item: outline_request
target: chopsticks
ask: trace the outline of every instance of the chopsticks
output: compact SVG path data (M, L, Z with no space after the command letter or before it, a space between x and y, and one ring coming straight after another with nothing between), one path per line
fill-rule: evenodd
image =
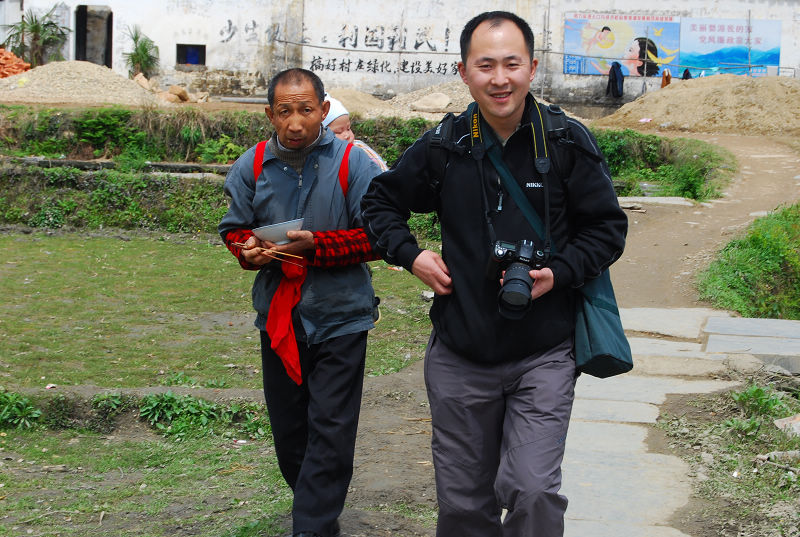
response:
M284 255L290 257L301 259L304 257L301 256L280 251L273 249L261 248L261 249L273 254ZM232 242L231 245L242 248L245 246L245 243L236 242Z
M272 248L267 248L259 247L261 251L260 253L272 259L288 263L297 266L303 267L305 265L280 257L275 256L285 256L300 259L304 259L303 256L292 254L285 252L279 251ZM232 242L231 245L242 248L245 246L245 243L236 242Z

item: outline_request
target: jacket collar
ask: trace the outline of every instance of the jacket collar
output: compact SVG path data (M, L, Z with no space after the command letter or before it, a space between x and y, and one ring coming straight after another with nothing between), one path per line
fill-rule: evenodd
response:
M331 130L326 127L323 127L320 141L317 145L312 151L312 153L317 151L320 148L328 145L332 143L335 138L335 136ZM276 159L278 158L272 151L269 146L271 144L267 144L264 154L264 163L270 160Z

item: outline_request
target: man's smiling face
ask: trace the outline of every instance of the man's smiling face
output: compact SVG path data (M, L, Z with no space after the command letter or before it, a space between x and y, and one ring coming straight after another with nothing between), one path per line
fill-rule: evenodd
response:
M506 139L515 130L521 119L527 95L536 70L537 60L530 58L524 37L520 29L512 22L507 20L495 21L487 20L478 25L471 37L466 63L460 62L459 69L462 79L468 86L472 96L478 104L482 115L497 133Z

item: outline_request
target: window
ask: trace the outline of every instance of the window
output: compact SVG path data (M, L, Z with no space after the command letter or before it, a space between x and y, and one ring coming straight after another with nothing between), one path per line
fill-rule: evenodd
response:
M182 64L205 65L206 57L206 49L205 45L185 44L177 44L176 63L178 64Z

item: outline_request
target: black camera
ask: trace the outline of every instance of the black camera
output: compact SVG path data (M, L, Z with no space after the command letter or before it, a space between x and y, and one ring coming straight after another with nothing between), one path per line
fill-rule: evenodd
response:
M533 281L529 274L529 270L540 269L544 266L545 258L544 252L536 247L533 241L523 239L515 243L496 241L492 249L487 269L487 277L494 280L499 279L504 269L503 284L498 294L498 303L499 313L504 317L515 320L523 317L531 305L531 293Z

